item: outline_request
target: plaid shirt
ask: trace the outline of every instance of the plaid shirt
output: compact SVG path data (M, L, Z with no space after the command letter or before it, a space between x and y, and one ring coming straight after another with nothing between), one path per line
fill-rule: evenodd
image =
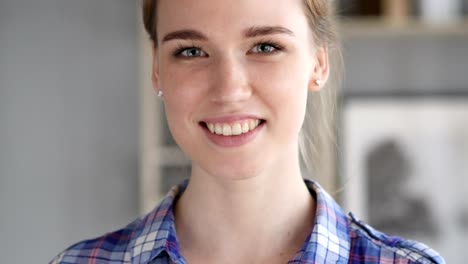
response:
M363 263L388 264L392 263L405 264L418 263L422 264L437 263L445 263L442 257L435 251L420 243L386 235L375 230L357 219L350 213L348 217L329 195L316 183L309 180L304 181L317 202L317 211L313 230L306 240L302 247L288 263L312 263L316 264L335 263ZM176 234L173 210L173 205L188 184L187 180L181 184L173 187L167 195L155 209L147 215L136 220L124 228L97 238L80 242L70 247L49 263L56 264L82 263L93 264L103 263L120 264L126 263L155 264L186 264L187 262L181 254Z

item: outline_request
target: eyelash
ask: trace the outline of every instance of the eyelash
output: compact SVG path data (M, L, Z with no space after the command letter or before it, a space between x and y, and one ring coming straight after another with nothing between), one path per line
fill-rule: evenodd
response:
M265 54L280 52L278 51L283 51L285 50L284 46L274 41L268 40L265 41L259 41L254 44L253 47L255 47L259 45L265 45L272 46L275 50L271 52ZM262 54L264 53L260 53L258 54Z
M271 52L265 53L258 52L260 53L257 54L269 54L276 53L280 51L284 51L285 50L284 46L274 41L268 40L264 41L259 41L254 43L253 47L255 47L259 45L265 45L272 46L275 50ZM199 46L194 45L192 46L184 46L180 44L179 43L179 47L173 52L173 56L176 57L182 57L181 54L183 51L191 49L197 49L201 50L203 49Z
M186 50L193 49L199 49L201 50L202 48L198 46L192 45L194 46L184 46L180 44L179 44L178 48L173 52L173 56L176 57L180 57L181 53Z

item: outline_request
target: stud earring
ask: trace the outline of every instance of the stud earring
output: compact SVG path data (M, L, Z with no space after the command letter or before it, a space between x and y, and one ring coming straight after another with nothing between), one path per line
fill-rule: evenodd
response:
M323 82L319 79L318 78L315 82L317 86L320 86L322 83Z
M163 94L162 90L158 90L157 92L157 96L160 97L164 96L163 95Z

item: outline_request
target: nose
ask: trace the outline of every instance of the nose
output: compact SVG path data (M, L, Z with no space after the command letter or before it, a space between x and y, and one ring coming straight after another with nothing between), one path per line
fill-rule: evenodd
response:
M251 88L249 84L249 80L247 68L244 62L234 56L226 56L219 59L218 62L213 65L213 77L210 92L211 101L222 104L236 103L246 101L251 96L252 92Z

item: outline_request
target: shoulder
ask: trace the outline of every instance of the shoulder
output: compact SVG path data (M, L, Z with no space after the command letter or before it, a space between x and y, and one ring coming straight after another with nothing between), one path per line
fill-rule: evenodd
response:
M390 236L378 231L354 217L354 215L350 213L348 220L349 224L349 230L351 243L350 247L350 259L349 263L398 263L429 264L445 264L444 259L434 250L419 242L408 240L395 236Z
M138 219L121 229L105 234L99 237L82 241L75 244L66 249L55 257L49 264L61 264L84 263L130 263L131 257L131 244L137 234L138 226L142 219Z
M99 263L112 263L116 264L136 262L139 263L145 263L152 257L159 256L163 251L167 245L175 243L175 230L173 218L172 207L177 196L186 188L188 180L182 183L174 186L152 211L147 214L142 216L123 228L113 232L108 233L99 237L79 242L71 246L55 257L49 264Z

